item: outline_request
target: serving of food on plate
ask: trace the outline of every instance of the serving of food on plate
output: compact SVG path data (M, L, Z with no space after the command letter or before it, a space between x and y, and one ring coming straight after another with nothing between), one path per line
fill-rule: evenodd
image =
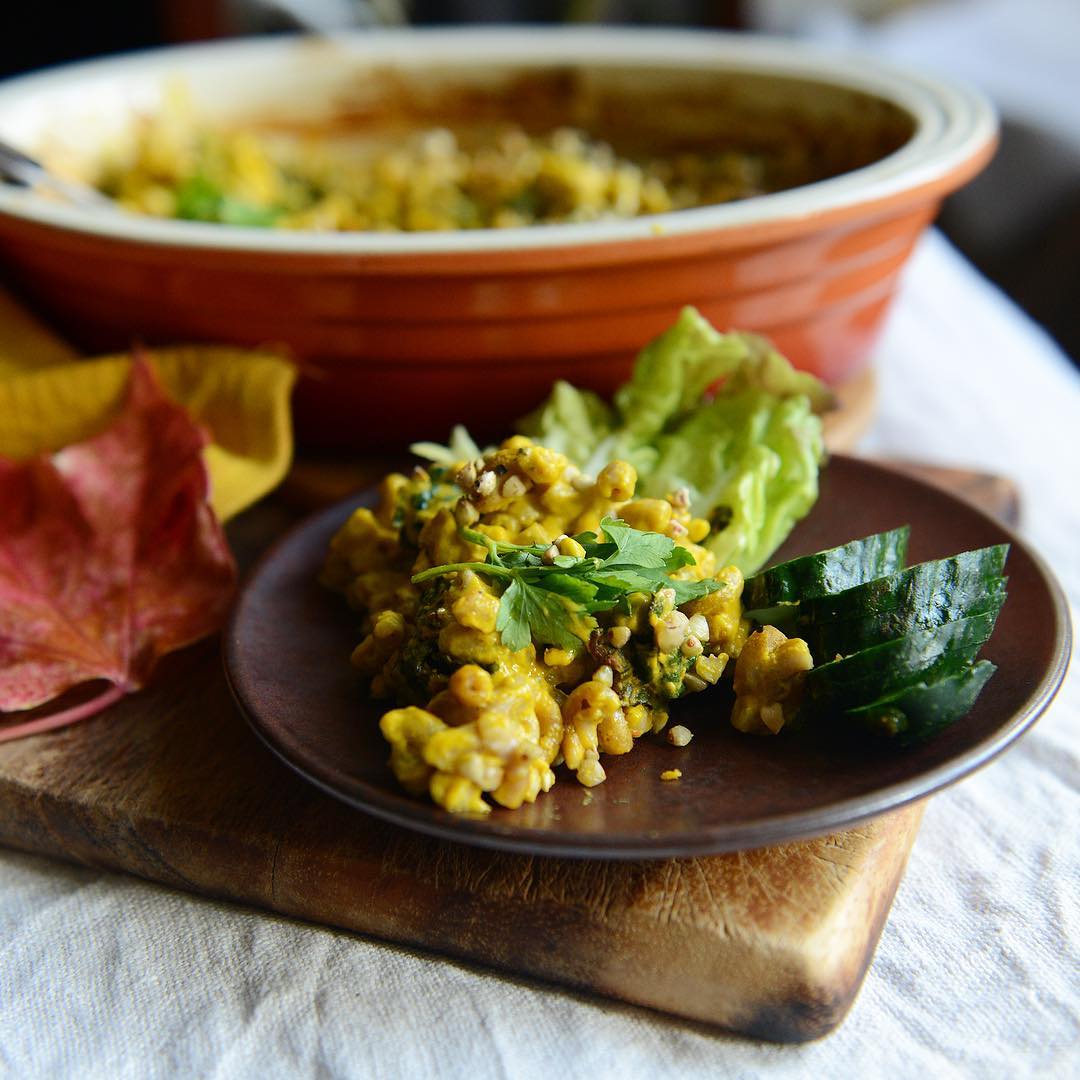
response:
M666 731L672 745L687 746L694 733L678 721L678 701L728 683L710 718L749 734L777 735L790 726L842 726L904 744L928 737L968 711L995 667L977 659L1005 599L1005 544L904 568L909 530L901 527L757 572L815 500L822 449L819 409L829 393L753 335L718 333L689 308L674 327L644 349L632 378L609 405L564 383L522 426L527 430L482 453L459 429L450 447L417 446L433 462L383 479L375 505L356 509L331 541L321 578L362 614L362 636L351 657L375 696L395 704L380 719L394 774L405 789L455 812L487 814L493 803L513 810L553 787L560 764L588 789L606 780L602 758L627 754L638 739ZM680 779L675 767L659 779Z

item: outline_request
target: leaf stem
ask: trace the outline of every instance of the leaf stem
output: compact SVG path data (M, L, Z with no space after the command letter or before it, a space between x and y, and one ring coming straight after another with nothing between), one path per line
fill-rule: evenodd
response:
M511 552L540 553L549 545L520 545L506 541L496 540L466 526L459 526L458 531L460 536L474 544L485 547L492 553Z
M464 525L458 524L458 535L471 544L483 547L487 550L489 559L493 562L498 562L497 547L497 542L485 535Z
M510 579L514 576L512 571L504 567L488 563L470 562L447 564L429 568L413 576L411 580L415 585L436 577L459 571L470 570L477 572Z
M0 743L60 728L94 716L125 696L130 691L122 685L112 685L95 698L59 712L19 724L0 728Z

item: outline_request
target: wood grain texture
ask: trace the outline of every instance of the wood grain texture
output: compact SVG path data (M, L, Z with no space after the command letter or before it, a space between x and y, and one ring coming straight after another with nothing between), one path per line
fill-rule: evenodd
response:
M910 807L856 829L816 840L710 858L630 862L577 861L502 854L421 837L357 813L297 778L255 740L234 709L221 670L216 643L209 642L167 659L152 687L75 728L0 746L0 843L72 861L125 871L178 888L434 950L772 1040L801 1041L827 1034L847 1013L868 967L918 828L922 806ZM302 483L230 526L230 540L245 559L295 519L297 505L327 497ZM1015 507L1015 489L970 473L936 472L937 481L962 490L993 514Z
M823 416L823 431L826 448L831 452L852 452L873 422L877 405L877 378L872 366L866 366L832 388L836 398L835 407Z
M915 835L922 808L912 808L838 836L724 857L627 863L548 859L489 852L421 837L355 813L296 778L256 741L233 710L212 643L172 658L153 688L70 730L0 746L0 841L16 848L133 873L171 886L451 954L770 1039L797 1041L824 1035L841 1020L862 981Z

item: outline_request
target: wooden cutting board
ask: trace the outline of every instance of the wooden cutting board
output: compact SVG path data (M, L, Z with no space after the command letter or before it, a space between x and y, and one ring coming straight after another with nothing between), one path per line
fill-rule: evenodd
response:
M0 746L0 843L72 861L129 872L171 886L452 955L775 1041L803 1041L824 1035L841 1022L867 970L918 828L922 807L911 807L839 835L767 849L708 858L630 862L573 861L489 852L417 836L348 809L296 777L265 750L239 717L226 690L216 646L212 641L167 659L152 688L73 728ZM229 536L243 556L262 548L296 517L296 504L280 497L239 520ZM998 497L1002 491L963 475L968 491Z

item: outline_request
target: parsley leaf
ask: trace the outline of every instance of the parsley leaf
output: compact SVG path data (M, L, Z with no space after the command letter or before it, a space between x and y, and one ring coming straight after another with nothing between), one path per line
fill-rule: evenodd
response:
M666 560L665 565L666 570L671 572L685 566L696 565L696 561L694 557L688 549L675 545Z
M569 598L581 604L587 604L594 600L598 591L598 585L593 581L580 576L562 573L550 573L543 576L543 588Z
M500 632L504 644L514 652L525 648L534 640L541 644L555 645L573 653L581 647L582 641L571 629L571 612L565 601L556 593L535 586L519 577L513 579L502 595L495 628Z
M603 542L595 532L582 532L573 538L585 552L584 557L548 554L550 545L517 545L493 539L467 527L460 528L461 537L487 550L487 561L444 565L424 570L412 579L417 583L466 568L506 582L495 623L504 646L516 652L534 642L538 645L553 645L576 654L597 624L594 614L618 608L628 613L633 593L654 594L663 588L673 588L678 606L720 588L717 580L683 581L667 576L672 572L695 563L694 556L667 536L635 529L621 520L609 517L602 520Z
M635 566L650 569L665 569L667 561L676 545L669 537L657 533L640 531L617 519L604 518L600 526L616 550L604 560L605 565ZM679 548L694 562L692 555L684 549Z
M663 586L671 588L675 591L675 606L680 606L693 600L698 599L720 588L720 583L711 578L699 581L688 581L677 579L668 579Z
M633 566L670 572L696 562L689 550L676 544L671 538L661 534L639 530L618 519L607 517L600 524L607 539L607 543L600 543L594 533L588 533L576 538L585 548L587 554L600 559L604 566Z

